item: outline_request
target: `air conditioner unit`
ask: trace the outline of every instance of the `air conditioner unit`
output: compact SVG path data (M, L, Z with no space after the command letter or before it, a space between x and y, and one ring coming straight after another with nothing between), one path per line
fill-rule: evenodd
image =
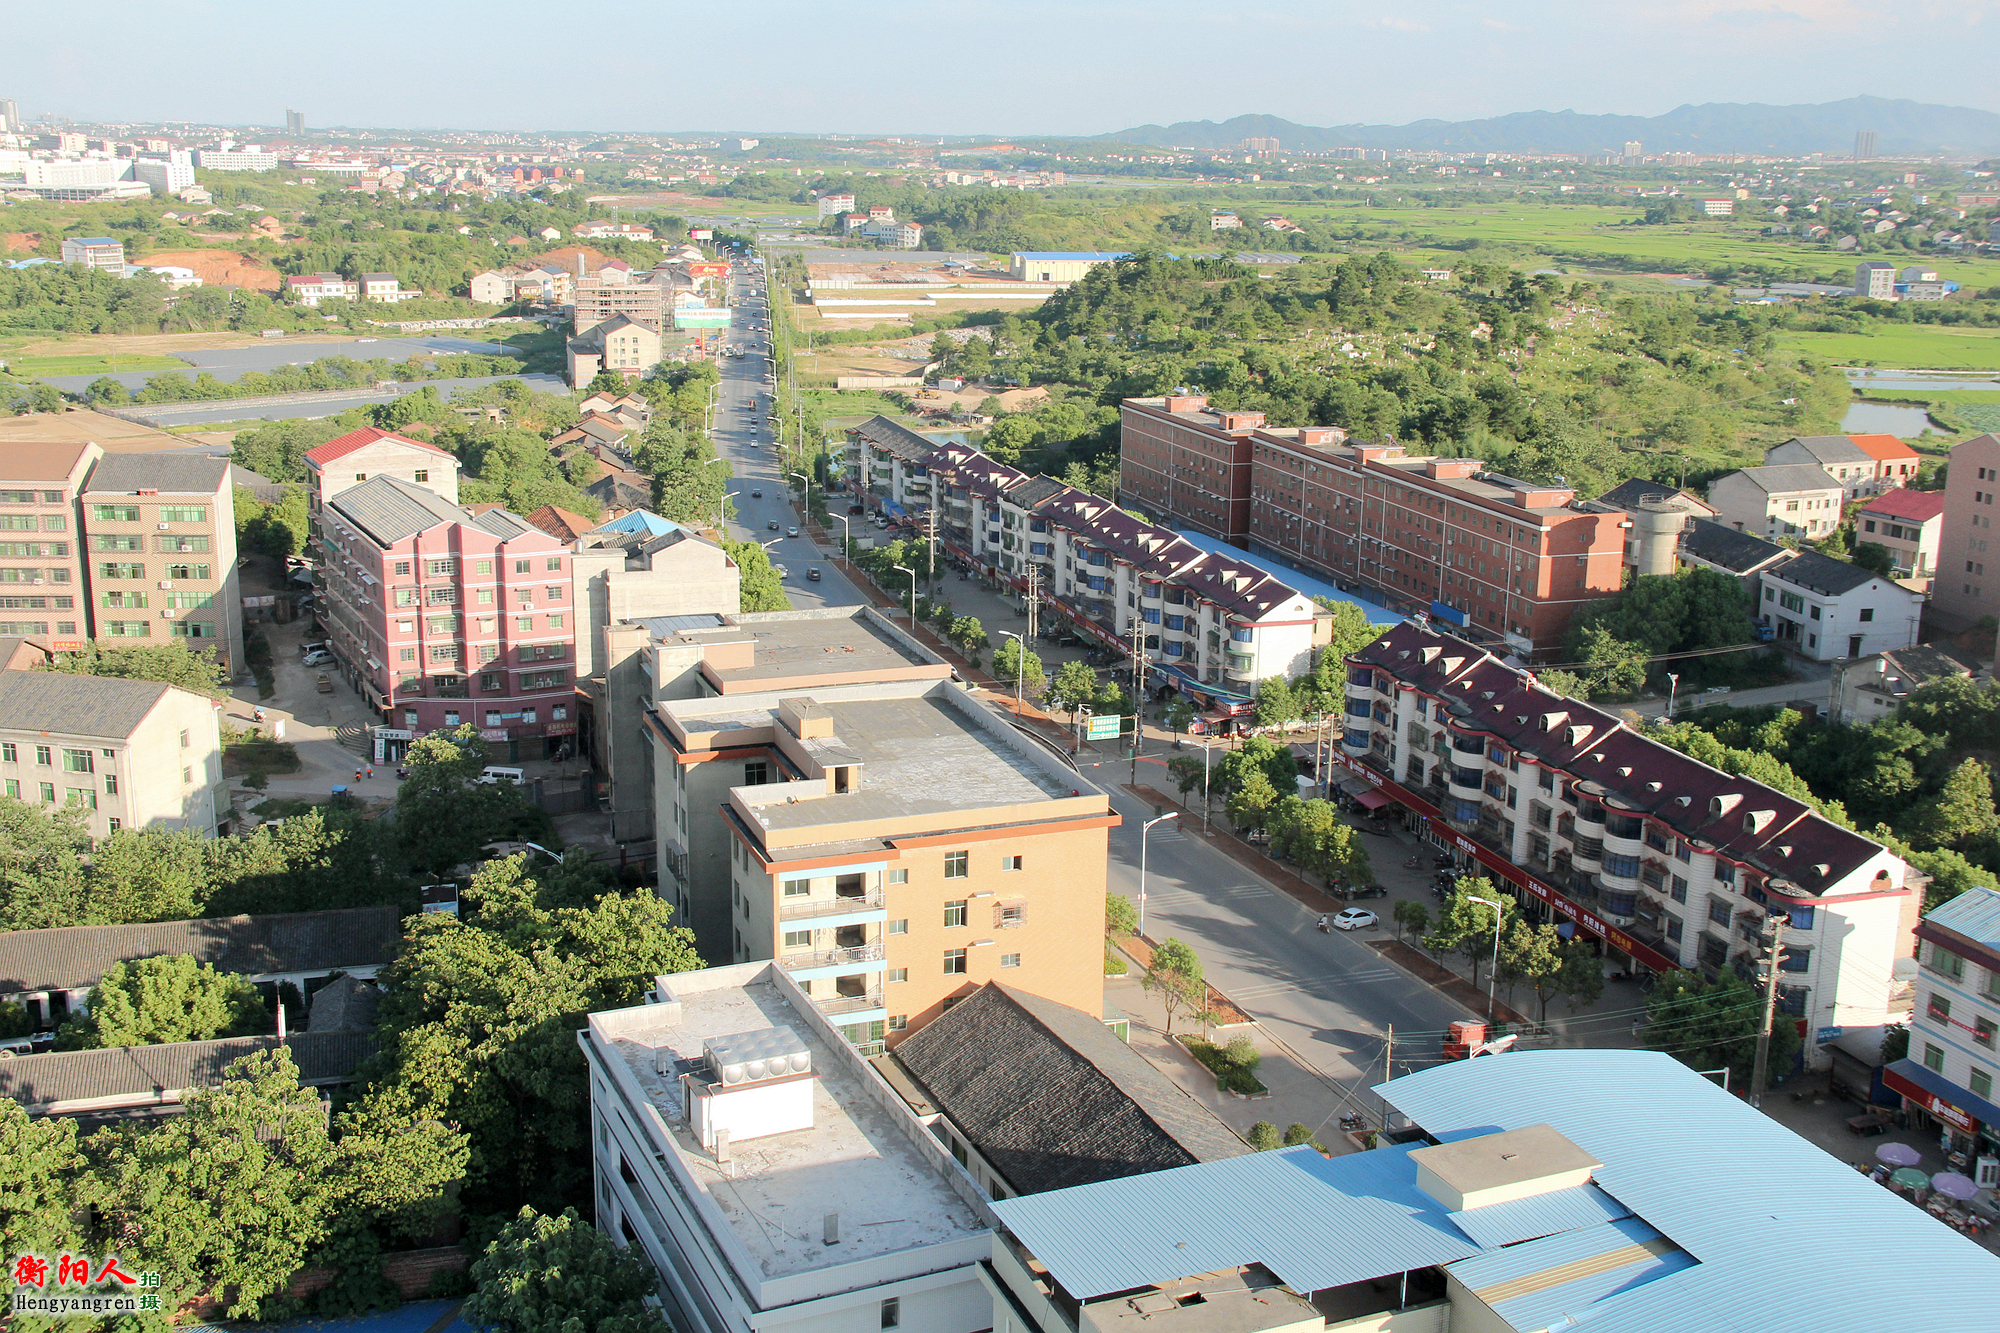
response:
M171 531L171 523L161 522L155 525L158 531Z
M159 589L164 590L172 589L173 585L172 580L161 580L158 584Z
M162 617L168 619L174 618L176 614L175 609L170 608L161 610Z
M45 583L45 579L38 577L29 581L34 585L41 585Z

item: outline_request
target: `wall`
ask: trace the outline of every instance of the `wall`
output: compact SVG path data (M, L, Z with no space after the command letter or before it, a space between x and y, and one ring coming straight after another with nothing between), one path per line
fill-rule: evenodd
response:
M1944 514L1937 555L1938 573L1932 588L1932 610L1951 628L1967 626L1990 614L2000 614L2000 533L1995 533L1995 516L2000 510L1993 496L2000 488L2000 436L1988 433L1954 447L1946 477ZM1977 572L1989 562L1994 566L1990 574Z

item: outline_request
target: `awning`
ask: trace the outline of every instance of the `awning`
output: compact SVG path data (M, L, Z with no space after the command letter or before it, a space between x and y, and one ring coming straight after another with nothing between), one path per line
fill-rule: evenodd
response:
M1366 809L1372 810L1381 808L1392 804L1392 800L1378 789L1371 788L1355 795L1356 803Z
M1970 1134L1976 1128L1975 1120L1991 1125L2000 1125L2000 1107L1951 1082L1916 1061L1905 1058L1886 1066L1882 1072L1885 1085L1916 1103L1931 1114Z

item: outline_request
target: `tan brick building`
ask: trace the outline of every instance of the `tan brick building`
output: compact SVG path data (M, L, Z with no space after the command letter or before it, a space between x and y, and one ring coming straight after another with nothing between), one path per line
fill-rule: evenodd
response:
M0 635L31 638L46 646L75 651L89 633L88 588L79 497L90 469L103 454L98 445L86 442L32 442L9 446L0 462Z
M137 642L182 641L193 651L210 650L233 672L244 666L243 625L229 461L196 453L109 454L95 464L81 497L83 536L88 548L94 638L104 647L134 646Z

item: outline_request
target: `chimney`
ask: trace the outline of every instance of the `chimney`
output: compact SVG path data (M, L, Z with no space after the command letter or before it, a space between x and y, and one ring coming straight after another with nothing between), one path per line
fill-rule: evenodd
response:
M576 258L577 277L580 281L586 277L586 267L584 255L579 251Z
M839 1232L840 1214L836 1211L824 1214L824 1228L823 1235L825 1244L832 1245L839 1243Z

